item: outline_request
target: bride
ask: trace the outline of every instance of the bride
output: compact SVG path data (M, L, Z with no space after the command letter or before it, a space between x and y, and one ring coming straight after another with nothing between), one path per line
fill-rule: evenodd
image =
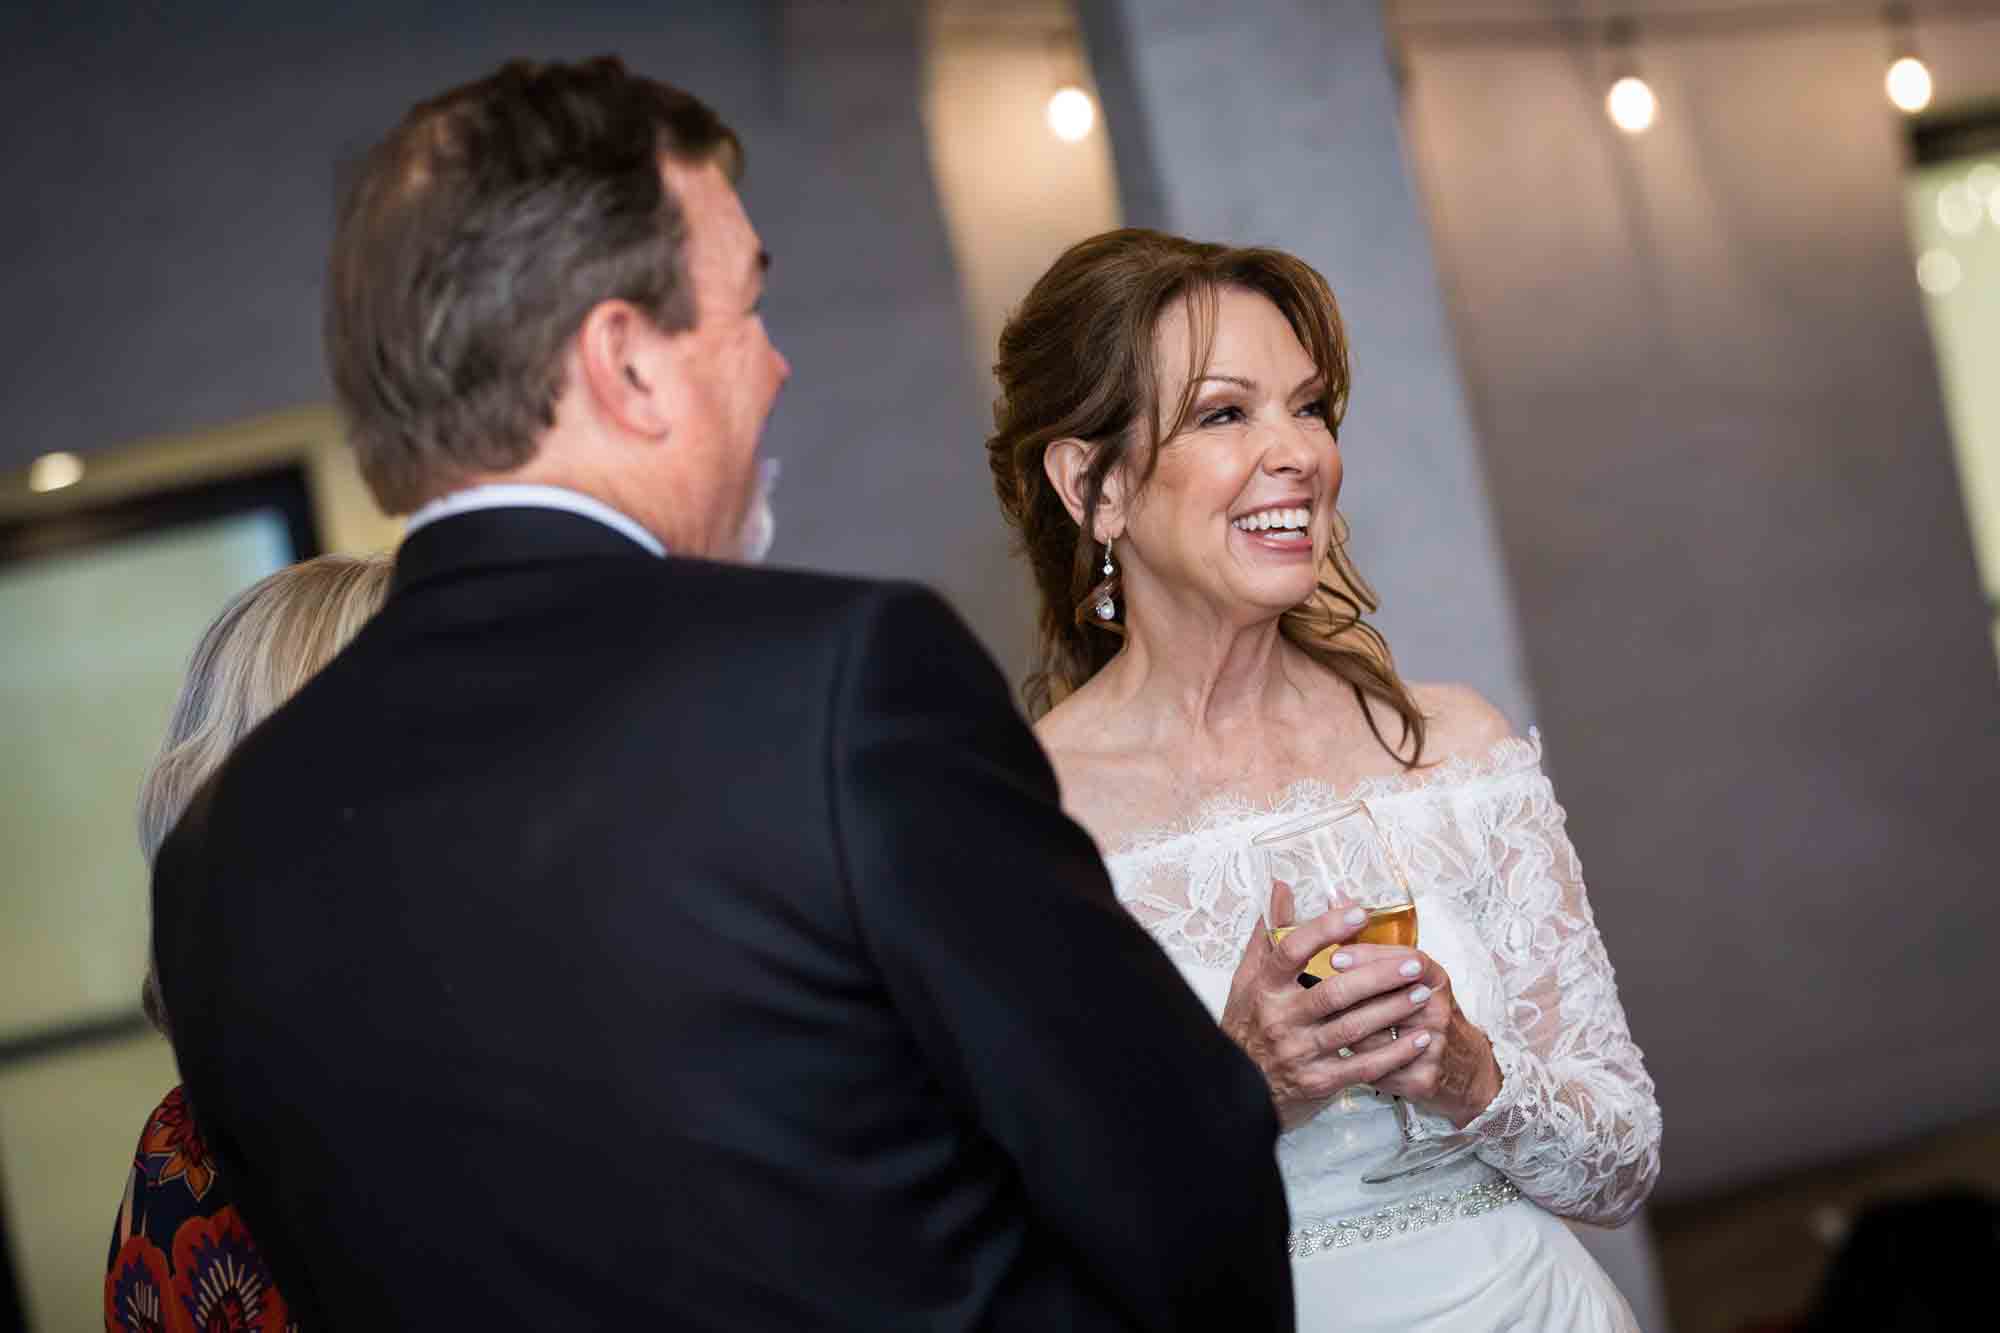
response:
M1660 1118L1534 738L1516 737L1494 707L1465 687L1406 685L1361 613L1374 602L1341 549L1339 428L1349 383L1345 338L1325 279L1295 257L1124 229L1076 245L1039 281L1001 336L995 433L987 445L1003 512L1018 531L1040 594L1040 662L1026 690L1070 812L1104 848L1118 894L1265 1075L1286 1130L1278 1147L1292 1215L1293 1274L1301 1329L1636 1329L1626 1303L1558 1218L1617 1225L1639 1208L1657 1176ZM1296 978L1312 952L1355 933L1331 914L1270 945L1245 868L1250 838L1300 814L1363 797L1412 874L1424 949L1342 944L1329 982L1305 990ZM1476 1154L1388 1185L1362 1185L1359 1173L1399 1140L1391 1096L1408 1098L1426 1135L1466 1129L1480 1140Z

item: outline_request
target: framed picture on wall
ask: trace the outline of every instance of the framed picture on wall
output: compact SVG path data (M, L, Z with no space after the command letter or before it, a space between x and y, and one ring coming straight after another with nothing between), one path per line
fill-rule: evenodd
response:
M146 938L146 877L134 836L133 806L140 779L155 752L195 640L227 599L256 579L319 550L304 467L290 465L187 487L129 496L98 505L0 521L0 751L10 758L0 775L0 845L6 845L0 959L0 1067L70 1043L107 1023L119 1029L134 1021Z
M155 438L83 460L71 485L37 488L34 469L0 480L0 754L0 996L0 1328L65 1329L101 1303L105 1246L144 1118L178 1079L169 1043L148 1028L138 1003L150 932L150 883L135 827L138 785L157 752L195 642L229 598L271 571L313 555L337 537L369 544L390 535L369 528L356 498L359 486L330 411L300 409L192 435Z

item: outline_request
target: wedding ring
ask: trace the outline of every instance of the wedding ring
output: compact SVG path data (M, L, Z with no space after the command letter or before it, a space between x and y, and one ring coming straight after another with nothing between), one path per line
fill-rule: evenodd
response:
M1400 1038L1400 1031L1397 1025L1392 1024L1389 1030L1389 1039L1393 1042Z
M1352 1058L1354 1053L1350 1047L1342 1046L1337 1049L1337 1057L1344 1060Z

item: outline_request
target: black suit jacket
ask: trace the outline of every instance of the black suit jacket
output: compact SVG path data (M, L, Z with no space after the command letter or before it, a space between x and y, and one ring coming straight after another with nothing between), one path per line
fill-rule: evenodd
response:
M1292 1323L1273 1113L1263 1082L1116 902L1088 837L1059 813L1054 777L989 661L938 598L917 588L654 558L592 520L544 509L465 513L414 532L401 550L389 604L340 657L252 735L196 801L160 856L154 884L157 963L198 1120L306 1328L1035 1329L1280 1329Z

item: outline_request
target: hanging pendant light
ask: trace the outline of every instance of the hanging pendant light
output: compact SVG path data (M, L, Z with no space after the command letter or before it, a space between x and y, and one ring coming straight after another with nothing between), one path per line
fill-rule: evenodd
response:
M1078 143L1088 137L1094 127L1097 117L1096 101L1086 89L1074 33L1067 29L1054 29L1048 35L1046 51L1049 81L1052 91L1045 108L1045 121L1050 132L1065 143Z
M1621 131L1635 135L1650 129L1657 119L1658 100L1649 84L1640 76L1633 50L1636 40L1636 25L1627 17L1621 16L1611 20L1606 26L1605 45L1611 56L1613 80L1607 92L1605 103L1608 116Z
M1914 32L1914 19L1907 4L1895 3L1885 7L1884 18L1890 32L1891 60L1885 75L1885 91L1892 104L1907 115L1914 115L1926 109L1932 101L1934 86L1932 75L1917 53Z

